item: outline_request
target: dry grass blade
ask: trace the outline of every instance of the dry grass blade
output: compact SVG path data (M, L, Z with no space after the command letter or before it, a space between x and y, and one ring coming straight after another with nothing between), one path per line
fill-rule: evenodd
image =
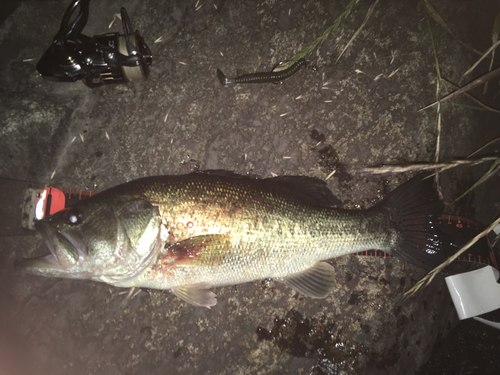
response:
M439 14L432 6L427 0L424 0L423 2L426 8L426 9L436 22L444 29L456 40L465 47L470 50L479 55L483 54L479 51L467 45L458 38L451 30L444 21Z
M498 234L491 242L491 246L494 247L495 247L496 243L498 242L500 238L500 234Z
M438 105L437 112L438 112L437 131L436 147L435 156L435 163L437 164L439 161L440 150L441 136L441 127L442 129L441 122L442 117L440 108L441 109L440 105ZM440 171L436 170L435 180L436 184L437 191L440 199L443 200L443 195L440 182L439 175Z
M483 231L467 243L461 248L452 256L447 259L447 260L431 271L414 285L411 289L404 293L403 297L407 298L413 295L421 289L429 285L437 274L450 264L456 259L464 252L476 243L480 239L487 235L490 231L500 223L500 217L489 226Z
M498 14L495 19L494 24L492 31L492 42L493 44L497 42L500 34L500 14Z
M435 64L436 68L436 72L438 80L438 89L439 87L439 82L441 79L440 69L439 65L439 61L437 56L437 52L435 47L435 43L432 31L432 29L428 15L429 11L427 9L426 13L426 17L429 30L429 34L431 39L432 48L434 56Z
M500 110L498 110L487 105L483 103L478 99L476 98L471 94L467 92L464 92L464 95L486 110L497 113L500 113ZM442 79L443 83L444 82L456 90L460 88L454 84L446 79Z
M422 111L426 109L430 108L438 104L448 100L475 87L483 83L488 81L497 76L500 75L500 67L476 79L468 84L453 92L439 100L425 107L418 110L418 111Z
M438 106L438 112L437 131L436 147L435 156L435 163L438 163L439 161L440 150L441 130L441 118L442 118L440 110L440 106Z
M339 55L335 62L337 62L350 45L359 34L362 30L371 16L373 12L376 5L378 4L379 0L376 0L370 7L365 18L363 22L359 28L352 37Z
M461 195L450 203L448 204L452 204L458 201L464 197L470 192L480 185L485 182L490 178L496 173L500 166L500 158L497 158L492 164L488 170L482 175L478 181L477 181L468 189Z
M500 32L500 15L499 13L495 19L494 24L492 31L492 44L494 44L498 41L498 37ZM492 69L495 56L495 50L492 51L492 52L490 64L488 71L491 71ZM487 81L484 87L483 94L484 95L487 91L488 86L488 82Z
M487 181L491 177L495 174L500 165L500 158L496 158L490 167L481 177L481 178L468 189L459 197L450 203L445 204L450 205L461 199L478 186ZM490 141L471 154L467 157L468 159L477 154L486 148L490 145L499 141L500 141L500 136Z
M498 137L490 141L468 156L468 158L470 158L476 154L480 152L492 144L496 143L500 141L500 137Z
M399 165L391 165L379 167L368 167L364 168L359 171L360 173L371 174L377 174L396 173L421 171L438 170L442 171L463 165L476 165L485 162L498 160L498 157L483 157L485 158L478 159L454 160L456 161L437 163L429 163L413 164L405 166Z
M327 28L320 37L316 39L313 43L307 46L300 51L291 58L287 63L283 64L274 70L277 72L289 68L293 63L306 55L316 48L319 44L323 43L331 32L335 30L339 27L342 20L348 16L354 7L360 0L351 0L346 9L335 21L333 25Z
M463 76L465 76L469 74L471 72L480 64L480 62L488 56L490 52L494 51L500 44L500 41L498 41L492 45L482 56L469 70L465 72Z
M429 10L426 9L425 13L432 45L433 53L435 61L436 73L436 99L439 100L440 84L442 78L440 72L439 61L436 50L435 45L432 29L430 22L429 15L428 17ZM437 107L437 133L436 142L435 159L435 163L439 162L440 149L441 137L441 119L442 121L441 107L440 102ZM444 198L443 197L441 186L439 182L439 172L440 171L436 170L435 179L437 189L440 199Z

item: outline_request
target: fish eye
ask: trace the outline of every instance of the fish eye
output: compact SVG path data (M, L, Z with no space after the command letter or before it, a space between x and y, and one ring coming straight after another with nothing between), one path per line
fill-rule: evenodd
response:
M66 216L66 220L68 224L75 225L81 224L83 221L83 214L81 210L77 208L72 208L67 211Z

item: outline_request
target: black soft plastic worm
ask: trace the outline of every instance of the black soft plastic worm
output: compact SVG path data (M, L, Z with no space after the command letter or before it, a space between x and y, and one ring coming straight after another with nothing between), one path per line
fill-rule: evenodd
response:
M259 72L241 75L234 78L229 78L225 76L223 72L219 69L217 69L217 75L222 85L234 84L243 83L278 83L288 78L297 72L300 68L306 64L306 60L302 58L297 60L293 65L286 69L278 72L270 71L272 72Z

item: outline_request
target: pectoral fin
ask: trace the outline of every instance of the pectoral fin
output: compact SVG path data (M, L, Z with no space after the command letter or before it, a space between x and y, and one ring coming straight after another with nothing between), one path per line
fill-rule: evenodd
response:
M333 289L335 285L335 271L332 265L325 262L320 262L312 267L300 273L289 276L283 279L286 285L298 292L312 298L325 298Z
M172 289L172 292L179 298L192 305L197 306L205 307L209 308L217 304L216 294L210 291L209 289L211 285L207 283L198 283L193 285L177 287Z
M231 249L231 243L228 235L215 234L211 235L202 235L193 237L182 241L167 245L165 255L163 259L166 262L177 265L182 264L200 267L205 267L216 266L222 264L224 257Z

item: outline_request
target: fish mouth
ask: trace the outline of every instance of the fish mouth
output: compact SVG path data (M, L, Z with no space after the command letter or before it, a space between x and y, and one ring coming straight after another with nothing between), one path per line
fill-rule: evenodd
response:
M35 222L35 227L42 236L45 241L46 246L51 253L44 256L28 259L24 259L15 263L15 268L31 274L67 278L91 278L93 274L85 270L82 267L86 254L85 245L79 234L73 231L57 231L51 224L42 220Z

